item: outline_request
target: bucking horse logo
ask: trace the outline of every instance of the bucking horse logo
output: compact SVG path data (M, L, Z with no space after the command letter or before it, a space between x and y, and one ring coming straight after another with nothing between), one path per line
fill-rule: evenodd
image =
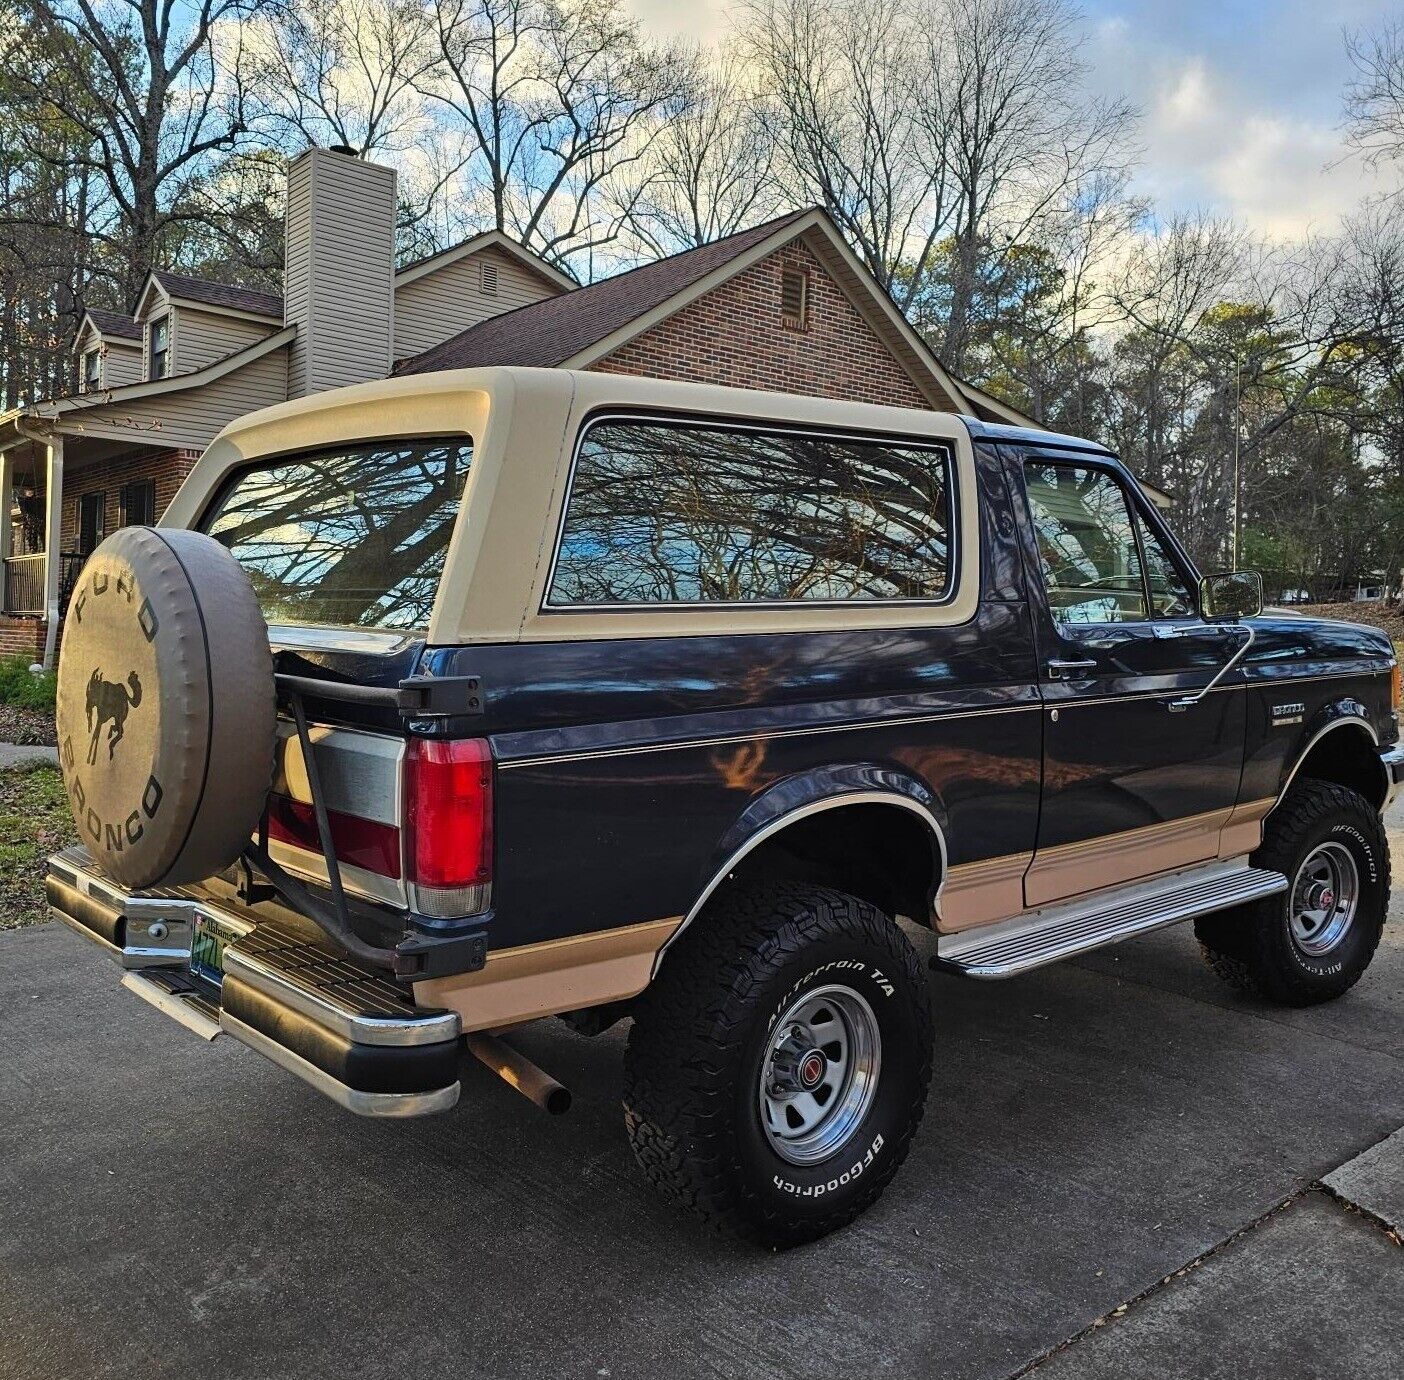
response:
M142 691L140 680L135 672L130 674L126 683L105 681L96 667L89 680L86 699L87 721L90 738L87 761L91 765L96 763L103 726L110 721L107 742L110 761L113 757L116 743L123 737L125 722L130 709L137 707L141 703Z

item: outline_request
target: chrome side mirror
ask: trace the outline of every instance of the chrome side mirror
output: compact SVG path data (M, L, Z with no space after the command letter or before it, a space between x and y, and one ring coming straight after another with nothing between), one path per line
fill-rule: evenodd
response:
M1238 571L1212 574L1202 577L1199 584L1200 607L1203 617L1209 621L1235 621L1260 615L1263 607L1263 588L1261 574L1255 571Z

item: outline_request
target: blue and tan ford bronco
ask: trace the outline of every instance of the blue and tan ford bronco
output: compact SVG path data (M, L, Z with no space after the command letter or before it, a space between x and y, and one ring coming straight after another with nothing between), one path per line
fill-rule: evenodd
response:
M1391 870L1380 813L1400 787L1399 671L1388 639L1368 628L1263 612L1255 575L1201 574L1122 464L1097 444L945 414L590 373L505 369L428 374L334 391L247 416L210 445L158 526L114 533L85 566L64 627L58 710L61 766L83 843L48 863L53 911L123 966L131 989L207 1037L224 1031L357 1114L408 1117L453 1108L469 1052L552 1111L570 1094L502 1037L515 1025L553 1015L590 1035L628 1019L624 1120L639 1166L666 1195L706 1220L773 1247L814 1239L862 1213L893 1178L921 1121L933 1059L931 992L912 934L938 970L994 980L1187 919L1215 972L1263 1001L1302 1005L1342 996L1371 962L1386 914Z

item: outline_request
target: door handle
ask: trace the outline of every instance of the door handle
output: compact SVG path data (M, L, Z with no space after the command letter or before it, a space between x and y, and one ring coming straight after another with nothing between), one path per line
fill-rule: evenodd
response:
M1098 664L1095 659L1050 659L1047 664L1047 670L1052 679L1062 679L1080 671L1094 670Z

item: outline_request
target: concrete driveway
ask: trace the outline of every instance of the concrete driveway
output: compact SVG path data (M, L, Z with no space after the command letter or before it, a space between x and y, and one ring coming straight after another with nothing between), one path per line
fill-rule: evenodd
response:
M874 1212L835 1238L780 1256L713 1239L659 1204L634 1173L617 1106L621 1032L590 1042L550 1022L522 1032L522 1046L577 1093L572 1114L551 1120L473 1064L459 1108L440 1118L397 1125L356 1121L228 1038L206 1044L121 990L111 964L57 925L0 935L0 1369L11 1380L98 1377L401 1377L430 1370L461 1376L634 1377L1096 1376L1389 1377L1404 1375L1404 1251L1386 1224L1404 1222L1404 1137L1380 1144L1404 1123L1404 886L1369 976L1341 1003L1298 1013L1238 1000L1206 972L1187 926L1000 985L935 976L939 1062L927 1121L907 1166ZM1404 812L1394 814L1395 872L1404 884Z

